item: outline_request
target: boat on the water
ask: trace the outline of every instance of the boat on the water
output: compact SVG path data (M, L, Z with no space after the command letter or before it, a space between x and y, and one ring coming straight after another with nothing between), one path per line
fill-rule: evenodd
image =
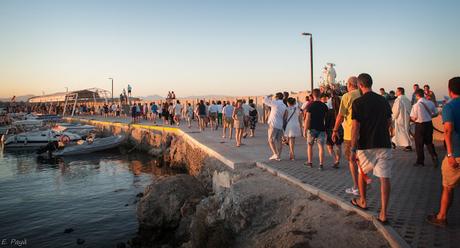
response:
M62 149L54 151L53 154L55 156L66 156L79 155L91 153L110 149L114 148L122 144L126 141L127 136L123 135L118 135L102 138L88 139L84 141L83 140L71 145L66 146Z
M57 122L62 120L62 117L58 115L52 114L29 114L31 115L26 115L27 120L28 119L32 119L43 120L49 122Z
M42 131L33 131L25 132L8 136L4 141L4 149L38 149L45 146L49 143L54 141L66 143L75 142L82 139L80 135L68 132L58 132L51 130L46 130Z
M69 132L77 134L83 137L85 137L89 135L92 132L96 130L96 127L91 125L86 125L67 123L57 123L56 125L52 127L52 130L60 132Z
M26 130L30 130L39 128L44 126L44 122L43 120L35 119L29 119L25 120L21 120L13 121L11 125L19 129Z
M10 115L11 120L12 120L11 124L15 127L22 130L29 131L40 128L44 126L48 123L52 123L61 120L61 117L60 117L56 115L50 115L30 114L25 114L21 115Z

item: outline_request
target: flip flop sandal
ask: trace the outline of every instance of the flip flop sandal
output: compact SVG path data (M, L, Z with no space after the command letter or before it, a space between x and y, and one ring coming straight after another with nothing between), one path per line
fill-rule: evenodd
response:
M383 225L389 225L389 221L388 220L382 221L381 219L377 218L377 221Z
M363 207L358 204L356 198L353 198L350 202L354 207L358 207L357 208L365 211L368 210L368 207Z

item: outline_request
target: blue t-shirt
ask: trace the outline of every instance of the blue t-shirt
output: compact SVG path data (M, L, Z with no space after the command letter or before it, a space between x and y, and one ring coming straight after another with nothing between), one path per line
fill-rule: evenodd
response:
M151 110L153 113L157 113L157 105L153 104L151 107Z
M453 153L454 157L460 157L460 97L456 97L458 98L452 100L443 107L442 115L443 123L447 122L451 122L453 124L454 130L452 136Z

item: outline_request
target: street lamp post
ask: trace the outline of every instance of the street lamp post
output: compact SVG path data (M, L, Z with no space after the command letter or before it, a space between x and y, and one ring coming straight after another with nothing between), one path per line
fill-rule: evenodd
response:
M112 104L114 102L113 91L113 78L109 78L107 79L111 80L111 92Z
M313 90L313 60L313 49L312 34L310 33L302 33L302 35L309 36L310 38L310 64L311 68L310 66L311 72L311 90Z

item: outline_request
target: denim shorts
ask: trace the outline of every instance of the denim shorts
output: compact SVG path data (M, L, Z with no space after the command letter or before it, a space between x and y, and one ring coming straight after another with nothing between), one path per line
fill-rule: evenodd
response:
M283 130L282 129L278 129L273 127L269 127L268 130L268 141L281 142L283 134Z
M318 144L323 145L325 144L326 140L326 132L324 131L318 131L314 129L311 129L307 131L307 142L309 145L313 145L316 140Z

